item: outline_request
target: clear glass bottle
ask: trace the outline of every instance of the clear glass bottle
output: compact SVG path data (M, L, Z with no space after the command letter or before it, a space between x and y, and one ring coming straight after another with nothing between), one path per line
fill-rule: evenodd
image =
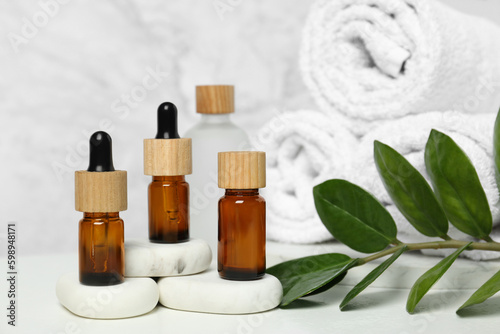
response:
M149 241L157 243L174 243L187 241L190 237L189 186L185 179L185 175L190 174L192 169L191 152L191 138L180 138L177 129L177 109L175 105L169 102L164 102L158 108L158 130L155 139L144 139L144 173L153 177L148 189L149 223Z
M189 176L189 182L191 186L191 216L192 236L206 240L214 252L217 246L217 202L223 193L217 186L217 153L223 151L248 150L250 146L250 141L245 131L235 125L231 120L231 113L234 113L234 86L224 85L214 85L210 86L196 86L197 111L201 116L200 121L186 132L186 136L192 138L193 144L193 161L195 168L193 174Z
M127 209L127 175L125 171L116 171L113 166L111 137L105 132L100 131L93 134L90 139L90 160L88 169L84 171L76 171L75 176L75 206L76 210L84 213L83 219L79 223L79 278L81 283L85 285L98 286L114 285L124 281L125 268L124 247L124 222L119 216L119 212Z
M261 278L265 274L266 264L265 246L266 242L266 206L264 198L259 195L258 188L265 187L265 152L220 152L219 157L219 187L226 189L225 194L218 202L218 271L221 278L233 280L252 280Z

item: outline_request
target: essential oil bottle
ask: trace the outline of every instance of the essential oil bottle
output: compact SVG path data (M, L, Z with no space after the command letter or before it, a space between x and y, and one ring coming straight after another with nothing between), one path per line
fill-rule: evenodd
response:
M127 209L127 172L114 170L112 155L112 139L106 132L99 131L94 133L90 139L90 160L88 170L75 172L75 206L76 210L84 213L83 219L79 223L79 278L81 283L85 285L98 286L114 285L124 281L124 222L119 216L119 212Z
M144 139L144 174L152 176L152 181L148 187L149 241L157 243L177 243L189 240L189 186L185 179L185 175L191 174L192 170L191 143L191 138L180 138L177 129L177 109L175 105L169 102L164 102L158 108L157 126L158 130L155 139Z
M265 254L266 226L266 206L264 198L259 195L259 188L266 187L265 152L222 152L218 153L218 187L225 189L225 194L218 202L218 271L221 278L233 280L252 280L261 278L264 274L266 269Z
M193 144L193 162L196 167L193 173L189 178L191 187L191 221L193 228L193 236L207 241L214 251L217 247L217 205L221 192L217 185L217 152L227 151L250 150L250 141L244 130L235 125L231 119L235 113L235 87L231 85L204 85L196 87L196 111L199 116L199 122L186 132L186 137L192 138Z

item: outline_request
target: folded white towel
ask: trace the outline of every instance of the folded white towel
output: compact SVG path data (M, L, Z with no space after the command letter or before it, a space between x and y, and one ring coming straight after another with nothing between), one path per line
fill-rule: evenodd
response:
M346 179L362 187L373 194L388 210L395 220L398 227L398 237L405 242L420 242L433 239L425 236L416 231L395 206L382 184L373 159L373 141L378 140L392 147L400 153L428 180L424 159L425 145L432 128L448 134L467 154L476 168L481 183L485 191L492 212L494 228L493 237L499 241L500 235L500 200L499 191L495 181L492 138L495 114L470 115L458 112L429 112L418 115L412 115L384 123L364 136L360 142L348 131L343 127L335 124L332 119L317 111L302 111L282 113L274 118L262 128L256 137L252 138L254 148L267 151L267 187L263 193L268 200L268 219L267 230L269 239L286 242L301 243L313 243L332 239L331 235L322 224L315 210L312 194L312 188L323 181L334 178ZM472 251L464 255L474 259L485 259L498 258L498 254L490 252ZM473 239L459 231L450 224L449 235L454 238L465 240ZM426 254L448 255L453 250L425 250Z
M500 28L487 20L463 14L436 1L424 0L319 0L313 5L305 27L301 55L301 66L304 79L323 112L333 115L360 136L375 126L378 120L393 119L432 110L438 111L455 110L469 113L490 112L498 110L500 103Z
M415 242L430 239L417 232L398 210L392 202L381 181L374 162L373 153L373 141L378 140L390 146L400 153L429 181L428 175L425 168L424 156L425 146L431 129L435 129L449 135L464 151L468 155L476 169L480 180L486 194L493 216L494 226L500 222L500 202L499 191L495 181L493 153L493 125L495 121L495 114L471 115L455 112L430 112L424 114L408 116L399 120L389 121L372 131L362 138L357 156L354 160L356 168L348 180L359 185L370 192L383 203L395 219L399 231L398 235L401 240L409 242ZM476 259L497 258L498 253L473 251L465 254L469 257ZM450 224L450 236L463 240L471 238L459 231ZM448 254L450 251L430 251L430 253Z
M312 192L313 186L331 178L345 178L350 169L352 152L357 146L357 140L348 130L337 125L322 113L315 111L304 110L283 113L270 120L260 131L257 137L252 138L254 148L267 151L267 186L263 191L264 197L269 199L267 203L267 234L268 238L279 241L301 243L317 242L332 239L331 235L322 224L316 213Z

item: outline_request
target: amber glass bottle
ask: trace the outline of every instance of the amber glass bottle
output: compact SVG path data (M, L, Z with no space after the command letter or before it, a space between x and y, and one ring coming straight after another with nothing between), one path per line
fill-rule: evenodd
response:
M218 270L221 277L236 280L243 280L256 279L263 276L266 268L265 255L265 239L266 235L265 224L265 202L264 198L260 196L257 189L227 189L224 196L219 201L219 205Z
M90 162L87 171L76 171L75 176L75 204L76 210L84 213L84 217L79 223L79 266L80 282L85 285L100 286L117 284L124 281L125 266L124 251L124 222L119 216L119 211L127 210L127 180L125 171L115 171L112 160L111 138L106 132L95 132L90 139Z
M174 104L165 101L158 108L158 130L155 139L144 139L144 173L153 177L148 189L149 215L149 241L159 243L175 243L189 240L189 186L185 179L185 175L191 174L192 170L191 153L191 138L180 138L177 129L177 110Z
M118 284L124 280L124 224L117 211L112 213L84 213L84 218L80 221L79 232L79 252L80 282L87 285L99 285L97 286Z
M225 195L219 200L218 209L218 271L221 278L235 280L251 280L261 278L265 273L266 266L265 253L266 227L266 211L264 198L259 195L258 188L265 187L265 152L221 152L218 157L219 167L219 187L226 189Z
M172 243L189 240L189 205L188 201L189 195L189 186L183 175L178 176L153 176L153 180L148 187L149 211L149 239L153 242L159 242Z

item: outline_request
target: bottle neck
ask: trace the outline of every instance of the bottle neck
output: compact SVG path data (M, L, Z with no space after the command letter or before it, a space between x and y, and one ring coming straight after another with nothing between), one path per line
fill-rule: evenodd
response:
M106 219L119 218L119 212L110 212L106 213L96 212L84 212L84 218L87 219Z
M185 181L185 176L183 175L180 175L176 176L153 176L152 179L153 182L174 182Z
M225 194L227 196L255 196L259 195L259 189L226 189Z
M201 123L210 124L216 124L231 123L230 116L229 112L228 114L201 114Z

